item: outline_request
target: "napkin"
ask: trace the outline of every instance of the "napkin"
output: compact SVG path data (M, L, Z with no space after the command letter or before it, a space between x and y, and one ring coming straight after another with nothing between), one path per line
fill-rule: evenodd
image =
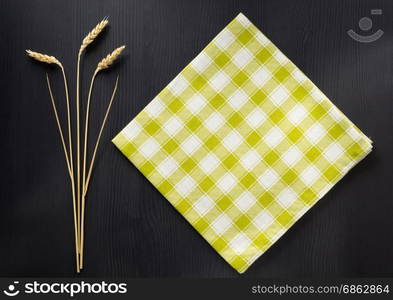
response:
M228 24L198 56L194 59L113 139L114 144L232 267L241 274L270 247L354 166L372 150L371 141L262 33L244 16L240 14Z

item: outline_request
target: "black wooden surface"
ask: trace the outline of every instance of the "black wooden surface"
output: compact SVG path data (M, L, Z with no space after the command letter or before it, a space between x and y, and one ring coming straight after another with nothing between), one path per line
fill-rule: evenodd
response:
M69 76L72 101L75 95L75 71L76 55L82 38L103 16L109 16L110 27L87 51L82 64L82 100L86 100L88 82L98 60L115 47L123 44L127 45L125 54L116 66L98 76L93 97L90 139L95 138L117 74L120 78L119 88L100 148L87 201L85 264L84 276L175 277L234 277L239 276L125 158L110 141L216 34L241 11L259 28L330 97L332 101L374 141L374 151L353 170L242 276L263 277L342 277L393 276L392 121L393 1L319 0L268 0L264 1L222 0L55 1L51 0L19 1L0 0L0 142L0 276L74 276L73 224L70 187L60 141L57 134L44 77L46 70L50 75L63 118L65 110L61 76L58 69L46 67L27 58L23 50L31 49L54 55L63 61ZM380 28L386 33L380 40L369 44L356 43L345 32L351 28L360 33L358 21L363 16L369 16L375 21L371 33ZM382 16L370 16L370 9L383 9Z

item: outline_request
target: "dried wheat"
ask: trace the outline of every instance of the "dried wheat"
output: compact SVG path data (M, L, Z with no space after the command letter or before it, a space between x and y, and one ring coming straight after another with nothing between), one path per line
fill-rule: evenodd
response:
M116 48L113 52L109 54L98 63L97 67L97 71L103 70L104 69L109 68L109 66L113 64L113 63L125 48L125 46L121 46L121 47Z
M62 65L58 59L57 59L53 56L51 56L30 50L26 50L27 55L33 58L38 61L50 64L55 64L61 67L62 67Z
M62 72L63 79L66 98L67 114L68 132L69 152L66 156L66 161L68 155L68 162L67 164L71 179L72 186L73 200L75 204L75 190L74 173L73 164L72 141L71 124L70 109L70 105L68 87L67 80L64 68L60 61L53 56L51 56L37 52L32 51L30 50L26 50L27 55L38 61L50 64L55 64L59 66ZM76 248L76 254L78 254L79 249L78 230L75 231L76 242L75 246ZM49 78L47 77L48 88L52 99L52 104L54 104L53 94L52 93L49 82ZM80 272L78 255L76 256L77 263L76 268L78 273ZM56 120L58 118L57 113L55 109Z
M95 39L103 30L106 26L107 26L108 22L107 18L104 18L101 22L96 25L87 35L83 40L79 51L80 55L90 43L91 44Z
M80 210L81 202L81 184L80 179L81 175L80 171L81 167L80 156L80 63L82 54L86 47L91 44L104 29L107 26L108 22L107 18L104 18L101 22L96 25L87 35L83 40L78 54L77 62L76 95L76 107L77 139L77 196L77 218L79 239L80 241L81 219L81 208Z

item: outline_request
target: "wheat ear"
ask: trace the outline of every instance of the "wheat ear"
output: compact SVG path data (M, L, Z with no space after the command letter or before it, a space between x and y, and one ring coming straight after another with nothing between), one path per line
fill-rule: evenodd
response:
M62 128L59 119L56 106L51 87L48 74L46 74L47 84L50 96L55 117L58 128L58 130L62 143L64 152L66 159L68 169L71 182L72 191L73 205L74 224L75 244L76 263L76 267L78 274L80 271L79 265L78 248L78 243L79 245L78 238L77 228L76 209L76 203L75 186L73 170L72 171L71 164L70 159L69 159L65 143Z
M80 170L81 166L80 165L80 108L80 63L82 54L86 47L92 43L103 30L107 26L108 22L107 18L104 18L101 22L96 25L87 35L83 40L78 54L77 62L76 95L76 115L77 123L77 192L78 194L77 199L78 233L80 236L81 222L81 212L80 208L81 204L81 187L80 176L81 178ZM78 239L81 240L79 235ZM79 250L80 253L80 247Z
M110 67L121 53L125 48L124 44L123 46L116 48L113 52L109 54L98 63L97 68L97 72L99 71Z
M107 25L109 23L107 18L104 18L101 22L96 25L86 36L83 40L80 48L79 53L82 53L88 45L92 43L96 38L103 30Z
M61 67L62 67L62 65L58 59L57 59L53 56L51 56L37 52L30 50L26 50L27 55L35 59L35 60L49 64L55 64Z

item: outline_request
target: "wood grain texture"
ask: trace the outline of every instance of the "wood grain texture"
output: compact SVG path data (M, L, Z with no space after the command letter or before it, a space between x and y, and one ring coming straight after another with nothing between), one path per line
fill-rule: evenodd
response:
M1 153L0 210L0 276L74 276L72 209L70 185L45 83L45 70L49 73L64 121L65 104L61 75L57 69L38 64L25 56L24 49L32 49L54 55L62 61L68 73L72 99L75 99L75 63L81 40L92 27L105 16L109 16L110 26L87 50L82 63L82 100L85 104L88 82L97 62L117 45L127 44L125 54L117 64L97 77L92 103L90 139L95 139L118 72L120 76L119 89L100 146L87 200L85 264L84 276L173 277L235 277L239 276L199 235L126 159L110 141L218 32L241 11L260 29L330 97L332 101L374 141L374 151L352 171L242 276L259 277L352 277L393 276L393 177L392 104L393 60L392 25L393 1L255 0L133 0L102 1L0 0L0 89L1 93L0 126ZM372 16L374 23L373 32L379 28L386 32L381 39L371 44L356 43L345 34L351 28L359 32L358 19L369 15L372 8L382 8L383 16Z

